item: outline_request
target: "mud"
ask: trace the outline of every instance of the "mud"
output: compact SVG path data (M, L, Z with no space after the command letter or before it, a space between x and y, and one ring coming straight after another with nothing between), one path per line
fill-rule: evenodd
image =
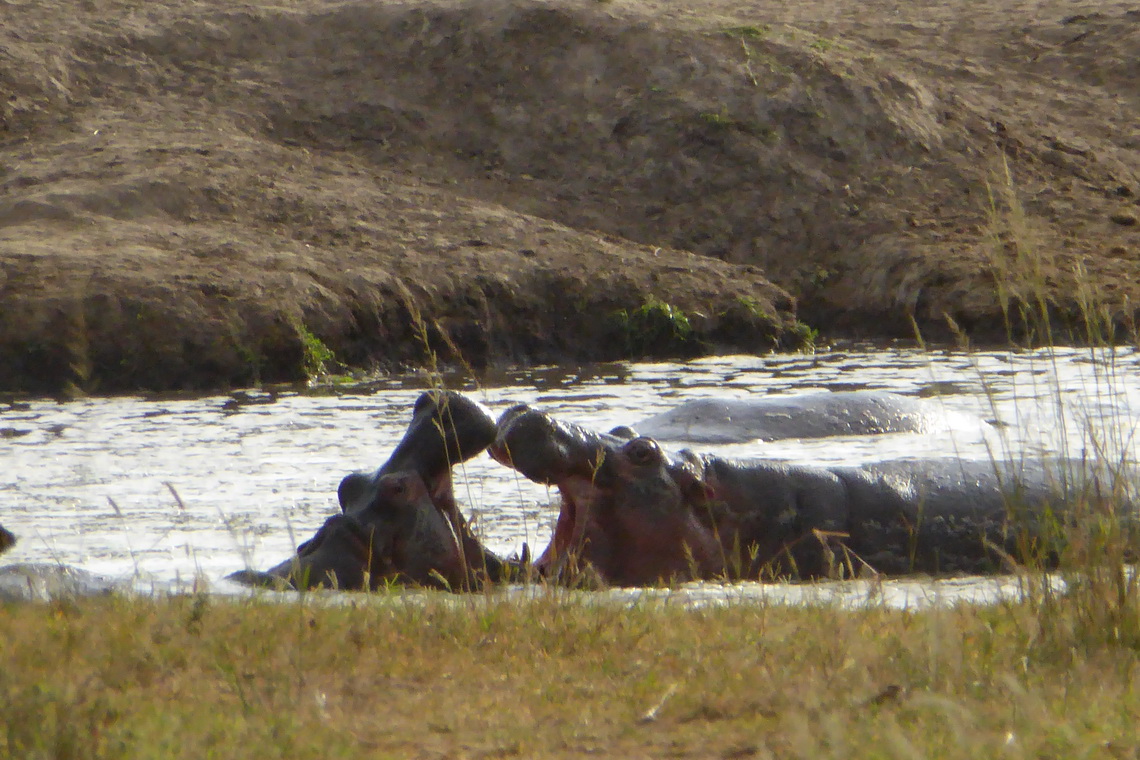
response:
M1065 326L1091 305L1124 333L1131 329L1140 283L1140 8L1130 2L806 1L793 3L667 2L248 2L240 5L162 0L6 3L0 49L0 390L210 388L303 377L321 363L370 368L464 363L473 367L795 347L812 335L864 337L947 336L957 329L981 342L1008 336L1004 306L1042 305Z

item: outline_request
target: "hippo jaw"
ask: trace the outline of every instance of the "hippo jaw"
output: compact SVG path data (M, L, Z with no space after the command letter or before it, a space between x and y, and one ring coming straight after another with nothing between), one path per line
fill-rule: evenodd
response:
M405 435L393 451L382 470L395 472L413 470L429 483L441 473L450 473L451 468L478 455L494 441L497 430L495 423L484 406L456 392L433 390L420 395L414 407L413 418Z
M475 584L476 578L496 581L513 573L508 564L483 547L471 530L455 499L451 471L455 465L474 457L487 448L495 439L497 428L488 411L480 404L456 392L434 390L423 393L417 400L409 427L387 462L374 473L352 473L343 479L338 490L338 499L344 512L351 513L365 508L375 499L377 482L387 474L408 471L416 472L426 485L430 499L438 511L448 522L459 541L460 556L473 580L464 586Z
M575 424L562 422L520 403L502 414L497 424L497 434L487 451L495 460L518 471L532 481L554 486L570 478L583 478L591 480L604 459L606 450L620 445L622 439L589 431Z
M497 425L498 433L488 452L499 463L517 470L529 479L539 483L557 486L563 499L551 543L535 563L535 568L546 577L554 579L567 579L585 548L592 504L599 496L596 476L605 456L608 441L597 434L572 424L563 423L525 405L517 405L504 412Z
M466 586L468 580L461 542L453 525L433 500L425 483L415 472L386 474L378 483L378 495L365 519L372 519L383 526L382 534L391 534L390 554L384 557L385 564L391 571L383 581L455 589Z
M451 478L451 468L478 455L494 441L497 431L495 423L486 409L480 404L452 391L428 391L417 399L409 426L387 461L374 473L352 473L344 478L338 488L338 500L344 513L349 513L366 507L373 497L375 482L385 474L410 471L417 473L428 486L435 503L454 503Z
M388 573L383 565L383 558L390 553L391 536L378 536L374 527L366 526L352 516L335 515L326 520L314 537L305 543L294 557L266 572L246 570L231 574L229 578L246 585L303 590L323 587L359 590L376 587L376 583Z
M548 547L535 563L535 567L542 576L548 579L571 582L580 574L579 560L588 560L586 556L591 540L591 534L597 530L590 530L593 502L600 497L596 485L577 479L569 479L558 484L561 500L559 515Z

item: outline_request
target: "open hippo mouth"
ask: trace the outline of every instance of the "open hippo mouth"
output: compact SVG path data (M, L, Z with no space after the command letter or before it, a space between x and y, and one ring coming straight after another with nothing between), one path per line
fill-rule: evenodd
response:
M387 460L375 473L352 473L342 480L337 490L342 514L330 520L313 538L299 545L296 555L266 572L240 571L229 578L252 585L279 585L283 582L295 586L323 585L330 571L337 575L339 588L360 588L367 569L375 579L377 567L363 567L379 561L385 562L381 575L400 577L417 576L399 565L416 555L414 551L396 551L397 542L380 543L361 527L375 524L377 514L382 514L393 495L392 488L404 487L426 492L425 498L414 505L419 511L420 526L430 523L432 516L423 514L425 505L436 512L456 540L461 561L472 569L472 585L476 574L494 579L504 570L501 562L475 539L455 500L451 474L452 467L481 453L495 439L496 425L483 406L453 391L433 391L422 394L417 401L407 431ZM331 548L342 544L353 567L347 569ZM303 567L306 578L297 577L299 566ZM339 537L339 542L328 542L331 537ZM437 530L432 540L439 544Z
M698 524L688 502L690 489L700 485L686 459L670 459L653 439L597 433L521 405L509 409L499 420L497 438L488 450L492 457L537 482L557 486L563 499L550 545L535 565L548 579L569 580L587 564L606 582L615 585L642 585L717 572L720 552L712 534Z
M570 423L564 423L525 405L519 405L506 410L499 419L497 437L488 450L495 460L518 471L532 481L558 487L562 498L560 512L549 546L534 565L546 577L559 578L574 564L585 548L593 506L604 499L607 479L602 471L608 451L616 450L623 439L594 432Z

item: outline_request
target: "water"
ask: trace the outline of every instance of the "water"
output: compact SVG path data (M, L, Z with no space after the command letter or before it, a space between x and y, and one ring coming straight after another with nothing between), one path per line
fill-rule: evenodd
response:
M428 382L411 375L325 395L290 391L253 394L261 403L234 404L231 396L152 399L137 397L97 398L68 402L41 400L0 403L0 522L21 538L4 562L58 562L134 583L138 588L168 588L203 578L217 591L237 592L222 576L243 567L266 568L285 558L337 508L335 489L346 472L376 469L405 430L413 402ZM736 456L759 456L820 464L850 464L902 457L951 456L980 459L1131 452L1140 400L1140 355L1128 349L1111 354L1075 349L1016 353L897 350L836 351L812 356L728 356L678 363L600 365L580 368L545 367L504 373L467 390L496 413L522 400L584 425L605 429L659 413L688 398L874 389L930 398L945 411L943 433L771 441L700 448ZM545 547L556 512L556 495L483 456L456 470L457 494L491 549L504 553L518 552L525 540L535 552ZM925 586L906 598L927 598L934 587ZM887 588L913 589L910 580ZM960 581L949 587L957 599ZM855 585L840 593L861 593Z

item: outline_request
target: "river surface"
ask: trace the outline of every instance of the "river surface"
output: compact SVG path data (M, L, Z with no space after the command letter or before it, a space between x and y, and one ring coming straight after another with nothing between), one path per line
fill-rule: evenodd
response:
M336 485L350 471L376 469L404 432L416 397L430 381L412 374L332 389L289 389L192 398L111 397L65 401L0 400L0 522L21 539L3 561L63 563L126 582L141 590L181 588L194 581L226 594L240 590L222 577L242 567L266 568L286 558L337 508ZM851 464L895 458L953 456L973 459L1108 456L1133 458L1140 390L1140 355L1131 349L1099 354L1084 348L1010 353L878 349L837 351L808 355L725 356L680 363L628 363L572 367L545 367L501 373L478 384L447 377L447 385L467 391L497 413L522 400L599 430L635 422L691 398L875 389L928 398L945 412L939 432L763 442L699 448L735 456L758 456L814 464ZM519 552L526 541L535 553L546 545L557 510L557 495L482 456L456 469L456 493L489 546L500 553ZM902 580L887 587L912 600L932 596L989 599L995 592L991 581L923 583ZM862 595L864 586L822 585L815 594ZM697 585L689 593L696 600L719 592ZM883 594L877 584L866 593Z

